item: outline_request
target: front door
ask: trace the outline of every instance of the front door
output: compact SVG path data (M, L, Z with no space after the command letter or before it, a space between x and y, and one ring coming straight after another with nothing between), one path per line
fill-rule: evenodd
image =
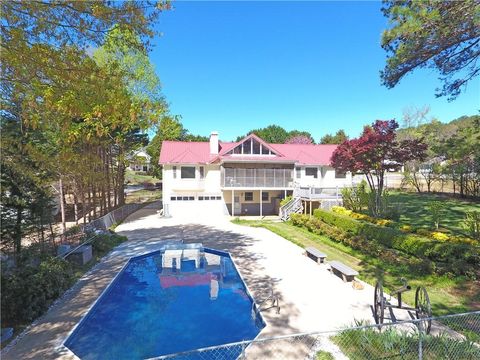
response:
M240 198L239 196L235 196L234 199L234 215L241 215L241 207Z

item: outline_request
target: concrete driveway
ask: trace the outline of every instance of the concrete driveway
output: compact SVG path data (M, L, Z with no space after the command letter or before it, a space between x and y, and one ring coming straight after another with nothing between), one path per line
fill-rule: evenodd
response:
M363 290L356 290L336 276L330 274L325 265L318 265L304 256L301 248L265 229L240 226L230 223L228 218L210 218L207 213L203 217L162 219L156 214L160 204L154 203L134 213L115 230L130 239L112 251L106 258L87 274L41 319L7 352L2 354L2 359L41 359L76 358L69 350L62 346L64 340L121 268L129 257L157 250L165 240L182 239L187 243L200 241L205 246L230 252L256 301L260 301L267 296L272 285L280 300L281 311L279 315L272 309L261 312L268 325L261 331L260 338L294 333L337 329L351 325L355 319L373 322L370 306L373 298L373 288L367 285ZM282 357L276 348L275 358L302 358L307 350L297 343L296 347L286 349ZM272 354L263 349L253 349L256 358L272 358Z

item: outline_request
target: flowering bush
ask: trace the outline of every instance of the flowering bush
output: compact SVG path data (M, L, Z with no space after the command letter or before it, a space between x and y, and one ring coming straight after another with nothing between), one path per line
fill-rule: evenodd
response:
M432 238L440 241L444 241L449 240L449 236L447 234L440 232L432 232L430 235Z
M392 220L375 218L365 214L357 213L340 206L333 206L331 210L336 213L354 218L354 219L366 221L381 226L388 226L393 224L394 222Z
M403 232L406 233L414 232L414 228L412 226L408 225L401 225L399 229Z

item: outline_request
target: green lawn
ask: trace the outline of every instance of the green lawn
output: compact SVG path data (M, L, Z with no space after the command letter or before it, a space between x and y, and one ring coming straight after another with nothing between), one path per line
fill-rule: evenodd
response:
M125 183L131 185L136 185L141 184L146 182L153 183L160 182L160 180L154 177L149 175L135 174L135 172L129 169L127 169L125 175Z
M395 265L380 258L374 258L344 245L333 241L327 237L311 233L307 230L292 225L288 223L265 221L254 221L236 220L235 223L248 226L263 227L302 247L313 246L326 254L329 260L338 260L357 270L360 274L359 278L372 285L375 284L377 276L384 276L384 286L388 291L401 285L399 279L404 276L413 288L422 285L427 288L432 304L433 313L437 315L480 309L480 281L472 281L462 277L451 278L447 276L427 275L413 271L406 265ZM414 305L414 291L404 293L403 299L410 304Z
M162 195L162 191L157 189L152 190L142 189L144 190L140 190L127 194L125 202L128 204L133 203L141 203L153 201L161 199Z
M480 203L463 201L449 197L440 195L419 193L390 192L390 203L398 208L401 214L400 223L411 225L415 227L421 227L433 230L434 225L428 210L428 204L433 201L442 201L446 206L444 213L444 217L440 223L441 227L448 229L453 232L460 233L464 232L461 224L466 211L476 210L480 211Z

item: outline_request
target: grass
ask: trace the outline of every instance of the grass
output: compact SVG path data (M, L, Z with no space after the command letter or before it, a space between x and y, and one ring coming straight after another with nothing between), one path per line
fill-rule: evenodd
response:
M141 190L133 192L127 195L125 200L127 204L134 203L140 203L153 201L161 199L162 195L162 191L160 190L154 189L156 190L151 190L143 189L145 190Z
M465 216L465 211L480 210L480 203L464 201L443 195L423 193L390 192L390 201L392 205L397 207L400 213L400 222L409 225L434 230L434 225L428 208L428 204L433 201L440 201L446 205L439 227L445 228L455 233L463 234L462 222Z
M329 352L321 350L316 353L316 360L333 360L335 359L333 355Z
M133 171L129 169L126 169L125 178L125 183L131 185L138 185L146 182L151 183L155 183L160 181L160 180L154 177L149 175L137 174Z
M429 275L411 272L408 267L393 264L380 258L374 258L321 235L314 234L305 229L294 226L289 223L265 221L257 221L235 220L236 224L258 227L263 227L302 247L312 246L325 253L329 260L338 260L355 269L360 273L359 278L374 286L377 278L382 276L385 289L390 291L395 288L401 286L400 278L405 277L414 290L418 286L425 286L429 294L434 315L448 314L480 309L480 281L475 281L462 277L451 278L447 276ZM414 306L415 291L403 293L403 301Z

